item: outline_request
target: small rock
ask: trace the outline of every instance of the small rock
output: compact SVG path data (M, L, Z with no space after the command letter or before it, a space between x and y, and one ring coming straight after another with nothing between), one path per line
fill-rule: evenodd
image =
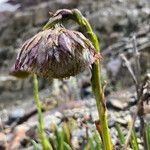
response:
M49 128L50 124L53 123L57 124L58 125L61 121L61 119L53 115L47 115L49 116L44 116L43 120L44 124L44 128Z
M89 87L83 88L81 90L81 95L82 97L86 97L91 96L92 90L90 86Z
M92 113L91 114L93 122L94 121L98 120L99 117L98 116L97 108L93 108L96 110L91 111Z
M113 127L115 123L115 119L110 117L108 120L108 124L109 128Z
M115 127L111 128L110 132L112 139L113 146L114 144L115 146L118 140L117 136L117 132L115 128L113 128Z
M135 96L131 96L133 97L130 97L129 102L129 106L132 106L137 104L137 100Z
M80 129L76 129L72 131L72 136L75 137L81 138L82 137L86 137L86 129L84 128Z
M6 11L13 12L17 10L20 6L19 4L13 5L9 3L3 2L5 3L1 3L0 1L0 12L5 12Z
M148 114L146 114L145 117L146 122L149 122L150 120L150 113Z
M139 131L141 126L139 118L137 119L136 120L134 126L136 132L138 132Z
M144 150L144 148L142 144L138 144L139 148L139 150Z
M117 118L116 121L117 122L124 126L128 125L127 124L127 120L126 120L123 118Z
M80 112L75 112L77 113L74 113L73 118L76 119L84 117L81 115L83 114L78 113Z
M128 106L128 104L126 103L124 103L118 99L111 99L111 101L110 101L112 106L117 109L122 110Z
M62 113L61 113L57 111L58 112L54 112L56 113L54 114L57 118L62 119L63 117Z
M131 92L130 92L126 89L122 90L119 90L115 92L111 92L111 93L107 98L109 102L109 105L115 109L119 110L123 110L123 109L127 108L128 104L128 100L129 100L131 96Z
M20 125L16 127L14 132L14 136L8 146L9 149L11 146L11 149L18 149L20 146L21 142L26 136L26 132L28 128L26 128L28 127L24 125Z
M79 142L78 137L73 137L71 142L73 147L76 149L79 149L80 145L79 147Z
M96 102L94 98L91 98L86 101L86 106L90 108L92 108L96 106Z
M84 116L83 116L85 121L92 121L91 114L87 113L85 113Z
M4 133L0 133L0 146L1 146L5 147L7 142L7 138L5 134Z
M33 126L28 130L26 132L26 136L34 140L36 140L38 137L38 130L37 126Z
M25 112L25 110L21 108L17 108L11 112L9 116L9 119L7 123L10 124L15 121L24 116Z

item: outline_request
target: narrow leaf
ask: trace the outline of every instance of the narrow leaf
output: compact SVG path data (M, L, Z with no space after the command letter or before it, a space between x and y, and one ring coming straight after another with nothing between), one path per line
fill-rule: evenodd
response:
M94 141L93 137L90 137L88 141L89 141L90 150L95 150Z
M31 142L33 146L33 150L41 150L41 149L37 143L33 140L31 140Z
M132 149L135 150L139 150L138 143L137 142L137 138L134 130L132 130L131 137L130 141Z
M64 150L73 150L70 146L70 145L65 142L64 143Z
M115 123L115 127L118 133L118 138L121 145L125 143L125 138L120 126L118 123Z
M99 135L97 131L95 131L93 137L96 143L96 145L95 150L101 150L101 147Z
M146 141L148 150L150 150L150 122L148 122L146 126Z
M61 127L60 129L59 127L58 132L58 140L57 138L58 142L58 149L60 150L64 150L64 133Z
M63 124L63 128L65 135L65 142L67 142L70 146L71 144L71 135L69 126L67 122L64 122Z

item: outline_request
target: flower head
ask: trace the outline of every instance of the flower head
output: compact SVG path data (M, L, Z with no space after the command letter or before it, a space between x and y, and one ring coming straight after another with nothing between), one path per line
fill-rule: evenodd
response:
M24 72L33 73L37 74L37 75L48 79L57 78L59 79L77 75L78 73L82 72L87 68L98 58L99 58L99 54L96 53L95 49L91 43L84 35L79 32L65 29L66 28L58 27L54 29L45 30L40 32L25 42L21 48L21 49L18 54L16 61L15 66L12 72L13 76L19 72Z

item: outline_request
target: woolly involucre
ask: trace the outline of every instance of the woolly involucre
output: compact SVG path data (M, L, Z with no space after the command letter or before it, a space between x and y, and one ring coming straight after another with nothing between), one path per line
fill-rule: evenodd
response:
M92 64L99 56L96 52L95 49L91 43L84 35L79 32L65 29L66 28L59 27L58 28L46 30L40 32L25 42L19 51L15 65L13 68L12 74L17 76L17 73L22 72L34 73L38 75L39 76L49 79L56 78L60 79L68 77L77 75L78 73L82 72Z

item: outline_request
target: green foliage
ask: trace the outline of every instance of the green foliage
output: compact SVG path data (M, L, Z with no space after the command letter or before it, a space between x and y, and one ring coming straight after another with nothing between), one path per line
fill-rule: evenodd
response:
M101 150L100 139L98 134L95 130L91 138L89 138L90 148L90 150Z
M118 139L121 145L125 143L125 138L120 126L120 124L116 123L115 122L115 127L117 131L118 135Z
M134 150L139 150L139 146L137 140L137 136L135 130L133 129L131 133L130 144L131 148ZM120 145L123 145L125 142L125 137L121 129L121 128L120 124L116 123L115 126L116 129L118 134L118 139L120 143ZM148 149L146 150L150 150L150 123L149 121L146 125L146 133L145 131L146 135L146 139L147 147Z
M65 142L64 143L64 150L73 150L70 145Z
M72 147L71 140L72 140L71 135L67 137L68 131L70 135L71 134L70 131L69 123L67 122L65 122L65 129L64 127L64 123L62 123L62 127L56 127L55 125L55 129L52 130L53 134L52 138L51 136L51 141L53 146L53 150L74 150L73 145ZM85 142L84 150L102 150L101 144L100 142L100 138L98 132L95 130L92 134L91 136L87 137L87 143ZM139 147L137 142L137 138L136 134L134 130L132 130L130 142L130 145L133 150L139 150ZM116 123L115 126L116 129L118 134L118 139L120 143L120 145L123 145L125 142L125 138L121 128L120 124ZM148 122L146 126L147 142L147 144L148 150L150 150L150 122ZM31 142L34 148L34 150L41 150L41 146L33 140L31 140Z
M148 150L150 150L150 122L148 122L146 126L146 141Z
M137 137L135 132L134 129L133 129L131 133L131 136L130 143L133 150L139 150L138 144L137 141Z
M101 150L100 138L98 132L96 130L93 135L93 139L94 139L96 143L95 150Z
M65 134L63 130L61 129L63 128L59 128L57 131L57 135L58 147L59 150L64 150L64 146Z
M31 142L33 146L33 150L41 150L40 145L39 147L39 143L38 145L34 140L31 140Z
M135 150L139 150L138 141L137 143L137 138L134 128L131 133L130 144L132 149ZM120 145L123 145L125 142L125 138L120 126L120 124L116 123L115 126L116 129L118 134L118 139L120 143ZM146 135L146 141L148 150L150 150L150 123L149 121L146 125L146 133L145 131Z
M64 122L62 127L59 127L58 129L58 126L54 132L54 137L56 138L53 138L52 142L54 143L55 147L55 149L62 150L73 150L73 146L71 144L71 140L70 131L69 124L68 122ZM85 142L85 146L84 149L87 150L101 150L100 142L100 138L98 133L96 132L98 131L94 131L91 137L86 137L88 138L87 141L87 145ZM68 135L69 133L69 137Z
M67 139L67 136L68 132L67 134L68 130L70 135L70 131L69 124L68 122L65 122L65 127L64 129L64 124L63 122L61 127L59 127L55 126L55 130L54 127L52 130L53 136L50 137L50 140L52 144L52 149L55 150L74 150L74 148L72 144L71 143L72 137L70 136L69 135ZM98 132L95 130L89 138L88 136L84 146L84 150L101 150L100 138ZM37 144L34 140L31 140L31 142L33 146L34 150L41 150L41 147L42 145L42 149L43 149L42 141L41 144L40 142L41 146L40 146L38 142ZM47 139L48 141L48 138Z
M55 149L62 150L71 150L71 146L70 142L71 144L70 140L71 142L70 130L68 124L67 125L66 124L66 122L64 123L66 126L60 127L58 128L57 126L53 132L54 136L52 137L52 141L55 148ZM68 135L69 133L69 137Z
M89 146L91 150L94 150L95 149L93 137L90 137L88 141Z

